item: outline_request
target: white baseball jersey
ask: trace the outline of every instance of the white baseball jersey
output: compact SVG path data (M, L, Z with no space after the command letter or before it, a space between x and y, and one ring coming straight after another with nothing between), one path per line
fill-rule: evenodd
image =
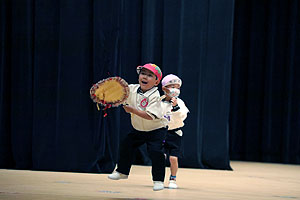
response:
M129 89L130 91L129 96L125 103L139 110L146 111L147 114L152 117L153 120L148 120L131 113L131 121L132 125L136 130L143 131L150 131L161 128L166 127L168 123L167 119L164 116L165 114L163 109L162 108L160 99L160 95L157 87L154 87L144 93L143 92L138 90L141 86L138 84L131 84L129 85Z
M189 111L184 102L179 98L177 98L177 103L179 107L180 108L176 111L170 111L172 110L172 106L170 102L166 102L162 101L162 104L164 108L165 106L164 110L167 110L165 117L166 118L167 118L169 122L168 125L168 130L171 130L183 127L184 125L184 121L187 117L187 114ZM181 136L183 135L182 131L176 131L177 134Z

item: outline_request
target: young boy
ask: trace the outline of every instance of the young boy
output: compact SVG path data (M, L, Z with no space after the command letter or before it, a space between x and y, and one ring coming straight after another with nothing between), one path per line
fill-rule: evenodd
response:
M162 103L165 108L169 109L169 111L166 115L166 118L169 120L167 136L165 140L164 146L166 154L169 156L170 166L171 176L170 174L169 187L171 189L177 189L176 179L176 175L178 170L178 158L182 157L181 147L182 141L182 137L183 133L181 129L184 125L184 121L186 118L189 111L184 102L178 97L180 93L180 88L182 84L181 80L177 75L169 74L163 78L162 83L162 88L165 93L163 97Z
M157 86L160 82L162 75L160 68L154 64L149 63L142 66L137 67L138 78L139 84L129 84L130 93L125 105L123 107L127 113L131 113L131 123L133 128L122 142L120 146L119 161L117 164L117 169L107 177L110 179L116 180L123 179L127 179L128 177L133 160L134 152L138 147L147 142L149 156L152 162L152 177L154 184L153 190L156 191L164 189L165 165L165 158L163 150L163 142L167 133L167 125L168 121L165 119L160 100L160 95Z

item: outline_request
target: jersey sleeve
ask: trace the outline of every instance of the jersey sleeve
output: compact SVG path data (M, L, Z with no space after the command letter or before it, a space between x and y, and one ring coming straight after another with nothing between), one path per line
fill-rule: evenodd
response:
M153 118L151 119L158 119L163 118L165 113L164 114L164 109L162 107L158 91L157 92L158 94L153 97L149 100L149 103L147 107L146 106L146 111L148 115L149 115Z
M129 90L129 94L127 99L126 100L123 104L125 105L129 105L132 106L132 98L133 94L137 88L136 84L129 84L128 86Z
M177 111L173 112L173 114L172 115L177 117L181 119L183 122L187 117L187 113L188 115L189 111L184 102L180 99L178 99L178 103L179 109Z

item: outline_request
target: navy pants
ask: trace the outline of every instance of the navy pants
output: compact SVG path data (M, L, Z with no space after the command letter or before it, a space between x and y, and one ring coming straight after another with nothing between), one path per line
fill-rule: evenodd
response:
M152 181L164 181L165 173L165 158L163 150L163 142L165 139L167 131L167 128L161 128L149 132L143 131L138 131L134 129L128 134L122 142L120 146L119 160L118 165L116 171L124 174L129 175L133 160L136 149L143 144L146 143L149 156L152 162Z

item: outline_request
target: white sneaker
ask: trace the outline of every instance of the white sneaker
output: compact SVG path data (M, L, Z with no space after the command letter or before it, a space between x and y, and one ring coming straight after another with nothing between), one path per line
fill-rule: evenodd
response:
M164 188L164 183L161 181L154 181L154 183L153 190L156 191L163 190Z
M170 180L169 184L168 188L169 186L169 189L177 189L178 187L175 180Z
M116 171L111 174L107 176L109 177L107 178L114 180L124 179L128 179L128 175L123 174Z

